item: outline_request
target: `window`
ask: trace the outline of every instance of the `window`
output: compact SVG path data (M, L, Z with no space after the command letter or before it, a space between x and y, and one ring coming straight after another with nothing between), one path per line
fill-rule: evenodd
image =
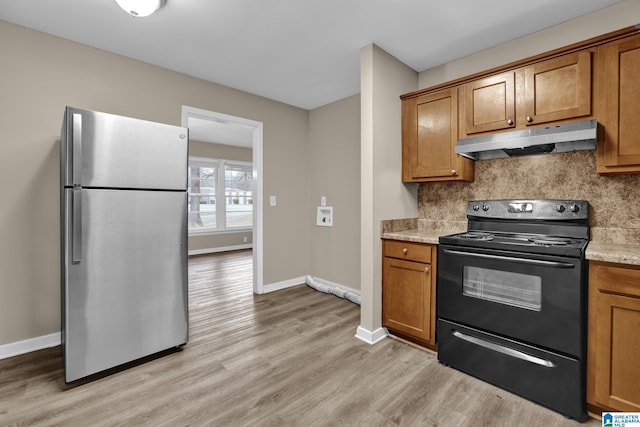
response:
M252 209L253 205L252 188L252 168L250 164L242 164L229 162L225 162L224 167L224 191L226 201L225 206L225 222L226 228L248 228L252 227Z
M541 293L542 278L537 276L506 271L496 270L470 266L464 266L463 287L463 295L535 311L541 311Z
M247 162L196 157L190 157L188 172L189 185L188 190L188 220L189 232L193 234L201 233L251 229L253 224L252 164Z

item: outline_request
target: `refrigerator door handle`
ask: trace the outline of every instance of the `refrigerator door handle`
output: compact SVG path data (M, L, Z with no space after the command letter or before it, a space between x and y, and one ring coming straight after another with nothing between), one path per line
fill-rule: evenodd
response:
M74 189L72 193L72 262L77 263L82 261L82 189Z
M72 177L72 183L73 187L81 185L82 169L82 147L83 143L82 138L82 115L78 113L74 113L72 117L72 162L73 166Z

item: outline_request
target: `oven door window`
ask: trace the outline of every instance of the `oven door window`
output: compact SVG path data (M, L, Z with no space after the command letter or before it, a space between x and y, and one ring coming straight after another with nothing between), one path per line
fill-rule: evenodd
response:
M541 311L542 291L542 278L538 276L471 266L465 266L463 276L463 295L529 310L537 311Z

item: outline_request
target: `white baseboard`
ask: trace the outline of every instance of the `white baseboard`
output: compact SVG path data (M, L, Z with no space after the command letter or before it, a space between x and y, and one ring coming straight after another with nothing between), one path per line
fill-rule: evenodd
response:
M61 344L61 334L60 332L24 340L2 345L0 345L0 359L4 359L42 349L56 346Z
M385 328L379 328L372 332L366 329L361 326L358 326L355 337L367 343L368 344L373 345L377 343L383 339L387 337L387 332Z
M263 286L263 293L267 293L276 291L299 285L305 284L305 280L306 276L301 277L287 280L266 285Z
M237 245L221 247L210 248L190 250L188 252L188 256L197 255L212 253L223 252L236 250L249 249L254 248L252 243L247 244Z

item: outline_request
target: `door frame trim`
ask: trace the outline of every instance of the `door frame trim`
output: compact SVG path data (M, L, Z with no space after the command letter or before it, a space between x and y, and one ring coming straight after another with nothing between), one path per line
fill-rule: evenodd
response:
M261 122L239 117L183 105L182 108L182 126L187 127L190 117L206 120L210 120L251 127L252 129L252 154L253 158L252 175L252 180L254 192L254 210L253 225L252 229L253 233L253 290L255 294L260 294L264 293L263 269L263 123Z

